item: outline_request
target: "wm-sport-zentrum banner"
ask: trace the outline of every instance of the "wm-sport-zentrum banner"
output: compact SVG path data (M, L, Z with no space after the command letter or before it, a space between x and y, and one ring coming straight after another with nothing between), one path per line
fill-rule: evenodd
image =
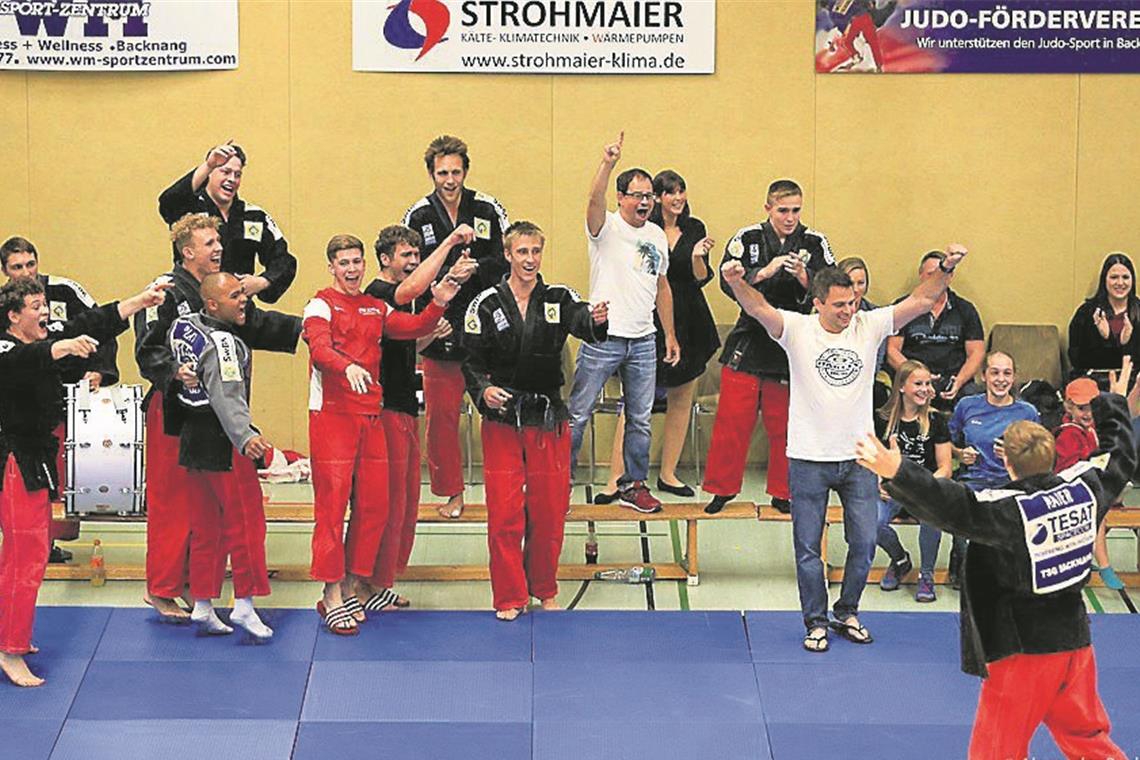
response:
M147 71L237 69L238 63L238 23L237 0L160 0L121 2L111 0L0 0L0 69L78 71Z
M619 74L686 74L713 73L715 62L715 0L353 0L353 69L358 71Z
M816 22L816 72L853 72L922 73L931 72L1054 73L1140 72L1140 2L1134 0L929 0L818 0Z

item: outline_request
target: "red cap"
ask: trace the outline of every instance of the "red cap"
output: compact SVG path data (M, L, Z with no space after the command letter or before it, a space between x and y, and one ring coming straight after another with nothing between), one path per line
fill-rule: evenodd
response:
M1066 386L1064 395L1066 399L1078 405L1084 405L1089 403L1099 395L1100 391L1098 385L1093 379L1086 377L1082 377L1073 380Z

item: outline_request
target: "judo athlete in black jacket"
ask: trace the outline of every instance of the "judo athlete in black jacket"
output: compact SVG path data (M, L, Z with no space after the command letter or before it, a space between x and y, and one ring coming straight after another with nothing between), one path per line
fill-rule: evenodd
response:
M594 343L607 338L608 303L590 305L565 286L544 284L539 272L545 239L541 229L529 222L516 222L504 235L504 253L510 265L510 275L496 286L483 291L471 303L465 315L463 345L468 354L464 367L468 390L481 412L493 605L500 620L515 620L534 596L545 609L557 609L557 570L570 494L570 454L569 413L561 395L563 378L561 352L569 334Z
M1115 392L1092 400L1098 435L1103 448L1089 460L1053 475L1054 438L1043 426L1022 420L1009 425L1002 438L1006 468L1013 480L1002 488L974 493L962 483L939 479L870 436L858 444L859 463L884 478L884 489L919 520L968 539L961 598L962 667L965 672L984 677L968 756L972 760L999 760L1028 757L1030 737L1043 721L1067 758L1124 758L1126 754L1109 739L1110 722L1096 688L1096 668L1081 590L1089 578L1096 530L1134 471L1136 460L1127 403Z
M58 363L66 357L88 358L95 353L101 342L111 341L127 327L126 320L136 312L162 302L170 283L153 284L137 296L84 312L48 336L48 302L39 282L32 280L10 281L0 291L0 384L0 456L4 469L0 495L0 638L0 669L18 686L40 686L44 681L30 673L23 656L36 651L31 643L36 601L48 559L51 498L58 495L57 457L60 441L52 434L62 418L63 387Z

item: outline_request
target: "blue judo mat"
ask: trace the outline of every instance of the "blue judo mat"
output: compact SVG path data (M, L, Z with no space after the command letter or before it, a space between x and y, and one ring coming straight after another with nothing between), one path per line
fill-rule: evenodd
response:
M866 613L860 617L875 634L876 644L862 647L832 636L832 650L821 657L801 649L802 623L795 612L676 612L586 611L530 614L508 625L483 612L409 611L374 615L357 637L336 637L323 630L312 610L266 610L276 636L264 645L243 636L198 637L192 627L163 625L149 609L44 608L37 617L36 640L43 652L28 659L48 683L37 690L0 685L0 760L178 760L205 756L190 737L208 741L208 756L238 756L252 760L316 760L331 757L363 757L398 760L579 760L584 757L628 760L684 758L795 760L806 757L948 760L965 756L980 682L959 672L957 615L936 613ZM1092 622L1103 698L1113 720L1113 738L1131 755L1140 755L1140 616L1095 615ZM1043 728L1030 749L1038 760L1062 757Z

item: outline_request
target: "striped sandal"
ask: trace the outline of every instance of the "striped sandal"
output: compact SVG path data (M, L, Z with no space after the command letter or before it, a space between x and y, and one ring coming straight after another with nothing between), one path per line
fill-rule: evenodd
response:
M321 616L327 629L334 634L344 636L351 636L359 634L358 624L344 605L327 610L323 600L316 604L316 610Z
M353 593L345 598L343 605L357 623L362 623L367 621L364 609L357 596Z
M380 592L372 594L363 604L363 609L367 611L380 611L397 603L398 596L389 589L382 589Z

